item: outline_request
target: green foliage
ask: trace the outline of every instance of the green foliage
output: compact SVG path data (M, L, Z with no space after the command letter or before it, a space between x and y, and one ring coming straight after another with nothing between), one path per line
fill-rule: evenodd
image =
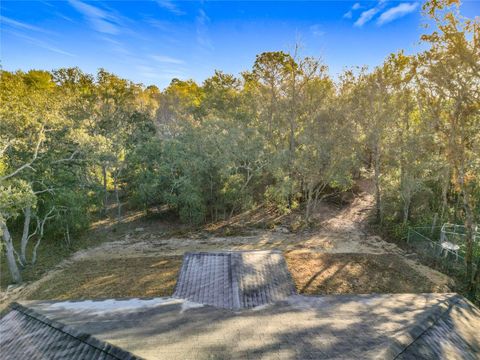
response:
M5 221L9 219L14 219L19 216L23 208L28 206L35 207L37 200L30 185L25 181L20 179L12 181L8 184L4 184L0 185L0 221Z
M304 224L308 224L313 210L325 196L350 189L361 172L373 178L377 220L380 224L393 227L400 237L409 225L438 221L464 221L468 229L480 221L480 125L478 21L460 18L449 0L439 0L427 3L425 9L438 28L422 38L428 45L426 50L416 55L390 54L382 65L369 71L365 68L346 70L336 83L329 77L326 66L316 59L278 51L259 54L250 70L238 77L218 71L201 84L175 78L165 90L132 83L102 69L94 76L73 68L52 71L0 72L0 222L13 230L14 239L20 239L22 227L32 233L38 223L47 218L45 232L52 243L74 237L87 227L92 219L107 215L114 201L119 219L123 203L146 211L153 206L167 207L176 212L182 221L193 224L224 219L264 202L284 212L305 208ZM31 209L33 222L26 215Z

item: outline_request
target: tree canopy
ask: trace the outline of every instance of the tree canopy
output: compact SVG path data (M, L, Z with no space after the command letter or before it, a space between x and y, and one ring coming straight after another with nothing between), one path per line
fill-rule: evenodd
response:
M196 224L225 219L259 204L266 204L284 212L302 210L308 226L313 208L328 194L349 190L362 172L371 173L375 188L375 216L379 225L400 227L443 221L463 222L467 230L467 277L479 281L480 263L474 275L473 232L480 219L480 28L478 20L463 18L455 1L435 0L424 4L425 16L433 22L433 29L422 37L426 50L412 56L401 52L387 56L383 64L373 69L359 68L347 69L335 82L321 60L280 51L259 53L251 69L237 77L218 70L201 84L188 80L173 79L166 89L136 84L101 69L93 76L76 68L9 72L0 71L0 221L3 244L13 281L21 282L21 269L36 261L36 250L43 239L69 242L89 225L91 219L106 215L110 204L116 204L116 217L122 217L122 204L145 210L155 206L167 206L184 222ZM36 243L31 254L27 254L30 242Z

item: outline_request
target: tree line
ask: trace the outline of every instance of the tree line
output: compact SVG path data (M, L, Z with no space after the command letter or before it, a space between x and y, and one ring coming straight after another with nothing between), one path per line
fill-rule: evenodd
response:
M363 171L371 174L375 188L375 218L379 224L403 229L412 224L463 222L467 231L466 244L467 276L472 285L480 282L480 262L474 275L474 229L480 218L480 22L461 17L458 6L451 1L436 0L425 3L423 10L434 29L421 37L427 49L413 56L401 52L389 55L382 65L370 70L364 67L347 69L335 80L329 75L327 66L318 59L280 51L259 54L250 70L236 76L217 71L202 83L174 79L166 89L136 84L103 70L93 76L73 67L51 71L1 71L0 97L0 221L2 245L13 280L21 283L21 269L35 262L41 241L64 241L68 244L96 218L107 213L109 205L113 200L118 217L122 217L122 204L146 210L153 206L164 205L176 212L182 221L196 224L228 218L257 204L266 204L284 212L300 209L307 225L317 205L328 194L349 190Z

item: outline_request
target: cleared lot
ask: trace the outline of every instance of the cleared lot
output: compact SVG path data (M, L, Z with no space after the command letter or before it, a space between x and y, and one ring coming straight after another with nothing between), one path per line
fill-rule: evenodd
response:
M114 298L167 296L172 294L182 259L179 255L170 257L148 257L118 258L103 261L91 260L78 261L53 276L48 282L44 282L39 288L28 296L29 299L95 299Z
M394 293L417 293L445 291L404 262L400 256L389 254L326 254L294 251L284 253L298 293L307 294ZM80 260L58 273L28 296L29 299L91 299L170 296L173 292L182 260L182 256L168 256L166 257L145 257L115 258L108 260Z

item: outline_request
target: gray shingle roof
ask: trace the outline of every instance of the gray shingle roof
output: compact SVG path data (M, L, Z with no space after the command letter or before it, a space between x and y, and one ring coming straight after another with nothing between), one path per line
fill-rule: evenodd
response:
M295 288L282 253L277 251L237 251L233 252L213 252L207 253L201 252L185 254L175 291L174 297L180 298L221 308L234 309L250 308L282 300L296 293Z
M96 338L147 359L165 359L172 360L217 358L222 359L369 359L422 358L424 348L419 348L420 340L443 321L452 321L455 325L451 333L424 344L436 354L425 359L476 359L480 357L478 348L480 319L477 308L456 294L379 294L373 295L347 295L312 297L295 295L276 303L260 307L235 311L192 303L186 300L169 298L66 302L29 302L27 306L49 318L66 324L84 333L89 333ZM460 322L452 310L457 308L458 303L462 308L462 316L468 324ZM448 350L444 345L449 335L459 337Z
M186 298L164 298L91 301L36 301L24 302L24 306L12 304L10 312L0 319L0 353L2 359L134 359L140 357L147 359L302 359L468 359L480 359L480 310L458 294L388 294L321 296L308 296L293 295L294 289L283 257L278 252L223 252L219 253L192 253L186 255L175 294Z
M453 306L449 306L444 312L439 314L433 321L422 328L418 335L404 350L397 358L398 360L431 359L439 359L444 358L453 359L474 360L480 358L480 311L463 298L459 297Z
M127 360L142 359L122 349L99 340L86 333L52 320L30 309L17 304L10 304L11 310L0 319L0 354L2 359L9 360L33 359L37 360L48 359L72 359L87 360L91 359L114 360Z

